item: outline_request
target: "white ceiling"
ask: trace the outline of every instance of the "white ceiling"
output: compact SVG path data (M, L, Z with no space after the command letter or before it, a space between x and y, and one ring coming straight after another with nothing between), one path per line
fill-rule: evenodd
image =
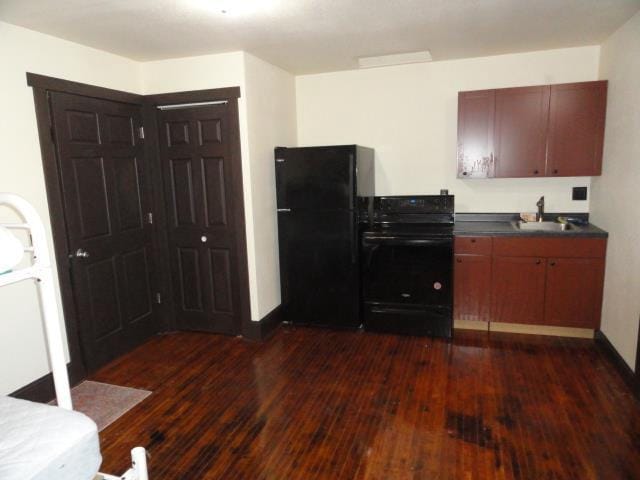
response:
M141 61L244 50L297 74L356 68L358 57L426 50L430 50L434 60L439 60L598 44L640 9L640 0L0 0L0 20Z

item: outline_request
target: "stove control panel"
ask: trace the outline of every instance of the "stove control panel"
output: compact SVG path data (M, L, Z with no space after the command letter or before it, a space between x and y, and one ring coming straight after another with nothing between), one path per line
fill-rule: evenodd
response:
M422 196L394 196L376 197L374 206L375 210L386 213L428 214L454 214L454 195L424 195Z

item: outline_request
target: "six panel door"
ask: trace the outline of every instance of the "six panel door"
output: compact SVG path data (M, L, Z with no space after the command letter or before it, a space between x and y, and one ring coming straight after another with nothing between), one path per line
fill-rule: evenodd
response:
M548 118L549 86L510 88L496 90L495 125L495 147L494 156L496 177L529 177L544 176L546 160L546 141Z
M81 345L88 370L92 371L150 337L159 330L155 300L156 286L151 226L145 222L145 213L150 211L151 190L142 143L137 134L137 128L142 124L140 106L55 92L50 97L65 213L70 264Z
M160 135L160 153L167 211L167 224L177 326L182 329L234 334L240 333L237 254L235 246L236 227L234 223L230 160L230 141L229 108L226 103L213 105L165 110L159 113Z
M548 141L547 175L552 176L585 176L600 175L602 160L606 106L607 82L603 81L552 85L550 92L550 113Z

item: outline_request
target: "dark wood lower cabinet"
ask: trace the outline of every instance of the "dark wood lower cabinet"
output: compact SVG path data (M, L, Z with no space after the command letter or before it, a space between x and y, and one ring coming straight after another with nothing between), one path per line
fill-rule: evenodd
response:
M489 321L491 294L491 255L476 255L456 254L454 270L454 317L459 320L482 321Z
M560 258L556 259L548 259L546 273L545 305L544 324L594 329L598 327L602 300L602 288L604 272L604 260L596 258Z
M454 319L593 329L599 329L601 312L606 246L606 239L596 238L526 237L463 237L456 237L454 272Z
M532 324L543 324L545 306L544 302L545 286L545 259L533 257L502 257L498 256L493 258L493 270L491 320L496 322Z

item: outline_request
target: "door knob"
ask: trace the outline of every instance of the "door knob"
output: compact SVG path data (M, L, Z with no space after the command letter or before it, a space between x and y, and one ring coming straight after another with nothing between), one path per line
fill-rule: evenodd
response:
M80 258L87 258L91 255L88 252L80 248L79 249L78 248L73 256L72 254L73 257Z
M203 235L202 237L201 235L201 241L202 243L206 243L208 239L207 236Z

